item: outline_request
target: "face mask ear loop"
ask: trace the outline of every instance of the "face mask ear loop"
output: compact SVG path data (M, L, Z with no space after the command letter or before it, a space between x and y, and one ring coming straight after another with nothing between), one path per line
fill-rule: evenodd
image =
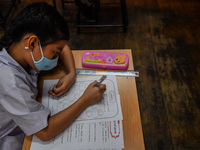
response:
M40 41L39 42L39 38L38 41L40 49L42 56L43 58L43 53Z
M35 62L32 52L33 51L30 52L33 60ZM25 47L26 50L29 50L29 47Z
M42 56L43 58L43 53L41 45L39 39L38 41L39 45ZM33 56L32 51L30 52L33 60L35 63L35 60ZM30 48L26 47L24 48L27 50Z
M35 63L35 60L33 56L32 51L30 52L33 60Z

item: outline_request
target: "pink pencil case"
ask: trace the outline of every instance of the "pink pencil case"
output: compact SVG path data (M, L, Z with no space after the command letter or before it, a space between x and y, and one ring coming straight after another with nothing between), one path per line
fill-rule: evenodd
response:
M83 67L96 68L111 69L115 69L124 70L128 68L129 60L128 55L124 53L117 53L103 52L89 51L85 51L82 57L82 65Z

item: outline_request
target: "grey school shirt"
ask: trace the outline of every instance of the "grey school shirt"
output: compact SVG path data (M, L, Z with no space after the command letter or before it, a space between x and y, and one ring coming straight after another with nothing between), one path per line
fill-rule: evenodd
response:
M48 117L50 113L50 110L46 108L40 103L36 101L36 97L38 92L37 87L37 81L38 73L31 69L31 74L29 74L9 55L4 48L0 53L0 150L19 150L22 148L22 144L24 136L24 132L27 135L31 135L35 133L48 126Z

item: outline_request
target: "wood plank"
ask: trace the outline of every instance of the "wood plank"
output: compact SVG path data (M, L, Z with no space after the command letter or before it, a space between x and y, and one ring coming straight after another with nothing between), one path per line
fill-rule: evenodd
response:
M152 40L150 24L150 20L149 20L151 12L155 12L147 9L139 9L134 12L135 21L134 25L134 29L130 30L135 33L130 35L134 40L132 44L134 46L133 50L133 54L135 70L138 70L140 73L140 77L136 79L138 94L143 129L145 144L146 149L153 149L151 150L160 149L173 149L173 145L171 139L171 137L164 102L163 100L161 87L157 70L157 65L155 60L155 56L153 44Z
M171 13L154 14L153 18L151 16L150 22L152 38L154 44L156 63L158 67L158 75L160 80L163 97L169 123L169 127L173 144L174 149L198 149L200 146L200 140L196 137L200 137L200 133L198 129L200 128L199 120L200 120L199 113L200 115L199 104L199 97L200 85L199 87L200 80L198 76L200 72L199 73L200 64L196 57L200 57L200 52L196 49L199 49L196 44L197 42L192 34L194 32L200 32L192 28L194 25L198 18L195 13L196 11L195 9L192 13L189 6L189 13L182 11L178 13L169 12ZM159 27L159 31L157 36L153 29ZM162 19L166 21L161 22ZM168 20L175 20L172 22ZM185 27L182 27L184 23Z

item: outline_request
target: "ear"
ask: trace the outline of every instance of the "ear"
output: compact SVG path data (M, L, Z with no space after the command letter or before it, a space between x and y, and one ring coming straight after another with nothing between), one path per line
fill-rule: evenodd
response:
M31 35L28 40L28 47L25 48L27 49L31 49L29 50L33 51L35 47L39 45L38 43L39 41L37 36L35 35Z

